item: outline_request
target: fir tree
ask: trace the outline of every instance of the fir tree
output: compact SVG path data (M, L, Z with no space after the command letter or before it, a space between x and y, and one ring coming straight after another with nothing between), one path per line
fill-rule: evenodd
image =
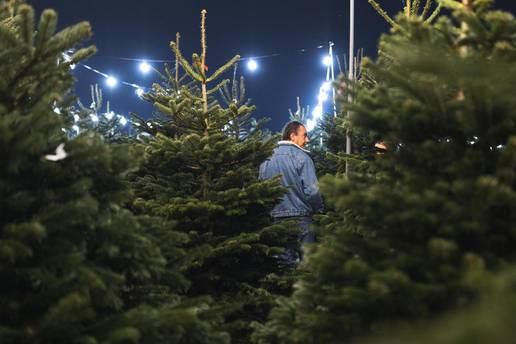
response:
M468 277L469 282L475 285L475 289L480 289L478 300L459 311L452 311L430 322L419 323L408 328L381 336L356 341L357 344L403 344L416 343L429 344L433 343L448 344L466 343L471 344L496 343L503 344L512 344L516 335L516 329L513 314L516 307L516 295L514 289L516 275L513 267L496 274L483 273Z
M185 59L175 42L170 43L180 65L192 81L182 85L173 79L166 84L154 84L152 92L144 97L154 104L156 111L153 125L155 134L145 146L145 163L133 177L137 198L133 206L139 214L161 217L176 223L176 228L189 236L184 263L191 286L186 294L192 297L208 294L215 299L219 307L219 313L226 314L226 329L232 333L232 343L248 343L249 322L255 320L263 321L270 308L274 288L281 289L274 274L280 273L275 257L296 235L297 231L278 224L271 224L268 213L284 192L277 179L262 181L258 180L258 167L272 152L275 138L263 139L259 129L244 137L228 129L228 125L248 118L254 107L245 103L231 101L225 108L212 97L227 81L220 82L211 89L211 84L238 60L238 55L209 76L206 67L206 52L205 11L202 11L201 55L193 54L192 64ZM166 252L171 243L164 239L159 246Z
M516 22L511 14L489 10L492 1L478 0L464 4L454 1L442 2L454 12L452 20L442 16L434 26L418 18L398 18L401 29L382 37L380 47L383 53L377 62L365 61L365 68L378 82L373 87L359 89L355 105L349 105L354 126L376 132L388 145L389 149L372 163L379 173L352 173L347 176L328 177L322 181L321 189L340 220L330 222L324 231L332 233L307 256L307 267L312 273L301 280L291 299L281 299L279 306L272 311L269 322L255 334L255 341L261 343L340 343L356 336L385 332L416 319L423 320L470 303L478 291L463 278L468 272L478 270L495 270L514 260L516 239L513 230L516 212L515 167L516 104L512 92L516 75Z
M125 146L108 147L97 135L80 135L72 140L67 140L65 119L52 110L61 106L73 83L69 66L95 53L95 47L79 49L65 62L62 52L77 45L92 34L88 23L83 22L56 33L57 15L52 9L43 11L35 32L34 9L17 1L1 1L0 6L0 149L4 160L0 167L0 296L0 343L161 343L225 343L227 335L212 330L210 323L201 319L200 303L183 303L179 298L159 308L130 303L134 289L144 288L160 276L173 276L165 268L165 261L158 247L142 230L136 218L124 208L131 196L123 176L136 167L134 156ZM182 280L177 276L171 283Z
M231 108L232 103L237 107L232 107L233 111L238 111L238 108L244 106L251 107L252 100L246 97L245 79L242 75L238 81L237 78L237 73L238 65L236 62L234 65L233 77L230 84L226 83L219 89L219 92L223 102L227 108ZM258 130L262 130L263 125L267 122L268 118L262 118L258 121L253 117L253 113L249 112L247 115L242 116L237 113L233 115L234 119L229 122L224 131L229 135L234 137L238 140L244 140Z
M131 138L131 128L128 119L121 115L111 110L110 102L107 100L104 112L104 102L102 89L96 84L90 85L91 99L90 105L86 106L78 99L75 106L69 107L68 111L73 117L75 127L80 132L87 130L99 134L108 143L121 143L128 142ZM72 135L77 134L75 129L71 134Z
M416 18L425 21L426 23L430 23L434 21L439 14L442 8L442 2L438 0L437 1L431 0L425 0L423 5L423 0L402 0L403 5L403 9L402 13L403 17L407 19ZM394 28L403 30L403 27L398 24L381 6L376 0L367 0L376 11Z
M308 116L310 112L310 108L309 106L305 107L301 107L300 98L301 97L297 97L296 100L296 110L294 113L289 107L289 117L290 121L297 121L306 125L306 122L308 118Z

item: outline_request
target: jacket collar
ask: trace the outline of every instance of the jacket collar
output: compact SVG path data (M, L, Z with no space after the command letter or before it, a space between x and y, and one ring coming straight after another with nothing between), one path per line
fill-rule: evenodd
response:
M310 153L310 151L305 149L291 141L286 140L282 140L278 142L278 145L291 145L296 147L307 153Z

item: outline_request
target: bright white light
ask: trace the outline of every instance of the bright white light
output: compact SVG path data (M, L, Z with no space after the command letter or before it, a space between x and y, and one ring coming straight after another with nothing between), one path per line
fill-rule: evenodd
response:
M106 82L109 87L114 87L118 84L118 80L115 78L111 76L108 76Z
M254 59L250 59L252 60L249 60L247 64L247 68L251 71L256 71L258 69L258 65L256 61Z
M323 59L322 61L325 66L330 66L332 62L332 58L328 55L326 55Z
M94 114L90 114L91 120L94 122L98 122L99 120L98 116Z
M140 97L142 97L144 93L144 90L141 88L137 88L135 92L136 92L136 94Z
M74 116L74 121L77 122L80 120L80 116L76 114Z
M322 92L326 92L330 90L331 88L331 81L327 81L322 84L321 89Z
M125 117L121 116L120 117L120 123L123 127L124 126L127 124L127 119Z
M57 107L56 107L52 110L57 114L61 114L61 112L59 108Z
M70 55L66 53L63 53L63 57L65 62L70 62L72 60ZM72 70L76 68L76 65L74 64L70 64L70 67Z
M149 64L145 61L144 61L140 63L139 68L142 73L147 74L151 69L152 68L150 64Z
M309 119L306 123L306 128L308 132L309 132L315 128L316 121L312 119Z
M312 113L313 116L315 120L321 118L323 114L323 109L321 104L318 104L314 109Z
M78 126L77 125L73 125L72 128L75 132L79 133L80 130Z
M328 100L328 94L324 92L322 92L318 95L318 99L319 103L320 103L324 102Z
M106 112L105 117L109 120L110 120L114 117L114 113L115 112L111 111L107 113Z

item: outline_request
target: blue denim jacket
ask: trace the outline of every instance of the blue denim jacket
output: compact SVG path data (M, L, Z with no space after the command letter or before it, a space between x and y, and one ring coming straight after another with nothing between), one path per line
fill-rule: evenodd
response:
M308 154L308 151L289 141L280 141L272 156L260 165L259 176L260 179L269 179L278 175L282 175L282 185L289 188L288 193L284 196L281 202L275 206L271 213L273 218L296 216L310 216L314 213L323 212L323 204L318 185L314 164L311 158Z

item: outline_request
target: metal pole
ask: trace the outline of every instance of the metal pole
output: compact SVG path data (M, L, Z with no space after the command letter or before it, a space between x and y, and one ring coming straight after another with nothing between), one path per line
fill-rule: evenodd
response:
M348 79L351 81L354 77L354 40L355 18L355 0L350 0L350 27L349 50L349 64ZM349 129L346 134L346 154L351 154L351 138ZM350 93L348 93L348 102L352 102L352 97ZM349 164L350 163L346 162L346 175L349 170ZM350 113L348 112L347 116L349 117Z
M331 60L330 69L331 67L331 75L332 89L332 93L333 113L335 118L337 116L336 103L336 93L335 88L333 84L335 80L334 65L334 61L333 48L334 44L333 42L329 42L329 52Z

